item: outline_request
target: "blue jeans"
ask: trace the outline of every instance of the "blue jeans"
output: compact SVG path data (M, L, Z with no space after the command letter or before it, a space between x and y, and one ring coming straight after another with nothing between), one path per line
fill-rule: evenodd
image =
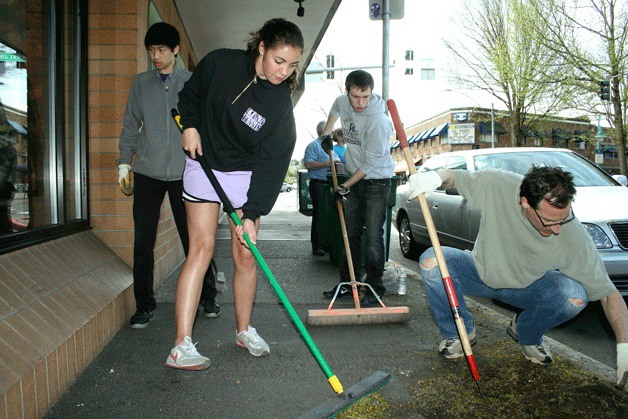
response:
M351 187L344 206L345 221L352 259L354 267L354 271L358 277L362 265L364 265L366 273L366 278L365 282L372 286L376 293L381 297L387 289L383 286L382 278L385 262L385 230L387 214L387 206L389 198L391 179L363 179ZM346 257L343 257L340 273L342 282L349 281L350 277ZM362 261L362 250L364 246L365 261Z
M480 278L470 252L443 246L442 250L460 307L460 314L464 321L468 333L472 331L474 323L473 317L467 308L463 295L486 297L494 299L522 309L517 318L517 334L522 345L535 345L540 344L546 331L574 317L583 310L589 300L584 287L578 282L558 271L549 271L535 282L524 289L501 288L494 289L484 284ZM425 260L434 257L434 251L431 247L421 255L419 265L430 307L441 332L446 339L459 337L457 331L452 313L444 288L440 271L434 258L434 267L429 269L423 267ZM583 304L573 304L569 299L581 299Z

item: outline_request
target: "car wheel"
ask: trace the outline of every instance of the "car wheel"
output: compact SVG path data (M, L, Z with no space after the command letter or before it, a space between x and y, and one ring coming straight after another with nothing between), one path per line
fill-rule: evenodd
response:
M290 187L288 187L287 190L288 193L291 192L292 188Z
M423 249L419 245L414 239L411 232L410 223L407 215L403 214L400 219L399 224L399 239L400 249L404 257L417 261Z

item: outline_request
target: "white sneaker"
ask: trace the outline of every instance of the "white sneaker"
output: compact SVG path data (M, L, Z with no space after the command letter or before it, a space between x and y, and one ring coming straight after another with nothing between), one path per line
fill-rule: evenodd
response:
M236 334L236 344L238 347L247 348L251 355L256 356L260 356L265 355L270 353L270 349L268 345L257 333L255 328L249 325L246 331L240 332Z
M192 343L191 338L186 336L181 344L177 345L171 351L166 362L166 366L179 369L188 370L204 370L210 367L210 359L201 355L196 348L196 344Z

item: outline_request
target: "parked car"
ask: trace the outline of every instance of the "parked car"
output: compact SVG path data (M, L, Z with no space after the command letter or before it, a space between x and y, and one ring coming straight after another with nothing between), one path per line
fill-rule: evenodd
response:
M476 171L488 169L500 169L525 174L532 165L558 166L572 173L577 191L573 205L573 211L591 236L596 245L609 276L623 296L628 296L628 189L615 179L580 155L567 149L529 148L494 148L451 152L433 156L420 168L421 172L446 168ZM445 190L441 188L426 197L441 245L472 250L479 226L480 216L479 210L467 207L466 202L455 190ZM399 241L402 253L406 258L415 259L431 244L417 198L408 202L408 184L396 187L397 201L392 210L392 220L399 233Z
M282 183L281 192L290 192L295 188L294 185L290 184L286 183L288 182L284 182Z

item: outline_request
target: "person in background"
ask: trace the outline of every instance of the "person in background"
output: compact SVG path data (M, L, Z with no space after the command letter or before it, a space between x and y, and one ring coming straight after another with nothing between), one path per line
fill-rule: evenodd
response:
M304 157L304 165L308 171L309 181L309 192L312 204L311 238L312 254L318 256L324 256L325 252L322 247L319 238L320 206L328 185L327 176L331 170L330 166L331 164L327 149L331 148L331 139L327 136L323 137L322 133L325 126L325 121L320 121L316 128L318 137L308 144L305 150ZM338 156L332 151L333 161L339 161Z
M394 163L390 154L389 141L393 131L391 122L386 115L386 105L381 97L373 93L374 81L372 75L363 70L357 70L348 74L345 82L346 94L337 97L330 111L324 133L330 133L336 121L340 118L343 136L347 146L345 154L346 160L345 166L351 176L338 187L337 193L346 198L345 207L345 220L356 277L364 264L366 272L365 282L382 298L386 290L382 281L386 253L384 237L388 203L394 167ZM339 284L331 290L323 293L326 298L333 298L339 285L339 297L351 297L351 290L349 286ZM340 282L350 281L348 265L344 257L340 270ZM362 301L362 305L379 305L378 301L369 288ZM365 251L365 261L362 256L363 240Z
M346 148L344 139L342 131L342 127L337 129L332 132L332 140L336 143L333 147L334 152L336 153L339 158L340 162L344 163L346 162L345 155Z
M270 347L251 325L251 320L257 284L257 264L244 239L244 232L253 244L257 242L260 217L269 213L278 197L296 142L296 128L291 95L296 88L297 69L305 46L301 32L295 24L283 19L271 19L249 38L247 50L221 49L208 53L201 61L179 95L179 109L184 130L182 142L187 154L184 175L184 196L190 231L190 251L178 278L175 307L176 333L174 344L165 364L169 367L190 370L204 370L210 366L210 360L199 353L191 339L194 320L194 301L198 301L203 273L209 265L214 249L220 211L220 198L197 159L203 159L220 182L242 223L239 227L229 220L232 254L235 267L233 282L236 322L235 345L247 349L252 356L261 356L270 353Z
M133 280L136 311L129 322L133 329L144 329L154 317L156 306L153 287L154 265L154 252L161 206L167 192L175 223L186 255L188 254L188 231L185 207L182 200L183 184L182 178L185 158L181 145L181 132L170 116L170 110L178 101L178 93L189 78L191 73L176 66L176 56L179 51L180 36L176 28L166 22L159 22L152 25L145 35L144 44L155 69L136 75L132 81L123 121L123 128L119 142L118 183L125 194L133 193L134 249ZM215 301L216 294L215 281L212 269L202 273L205 277L201 299L204 315L208 317L217 317L220 313L220 307ZM130 171L134 171L134 188L130 188Z
M6 118L4 109L0 100L0 234L13 232L11 214L11 203L14 197L15 190L17 155L12 138L15 131Z
M487 297L506 303L520 309L507 328L507 333L520 344L525 357L533 363L547 365L553 361L553 357L543 338L546 331L573 318L584 309L589 301L599 300L617 339L617 360L618 386L624 386L628 373L628 312L625 301L610 279L589 234L576 217L571 206L576 192L572 174L558 167L534 166L523 176L510 172L491 169L482 171L448 170L430 171L414 174L409 179L410 200L423 193L429 193L442 186L446 189L455 188L468 202L469 206L480 209L482 219L479 232L472 252L446 247L441 249L460 304L460 310L471 344L476 344L476 327L473 316L467 308L463 295ZM439 345L440 354L449 359L463 357L464 353L453 318L433 249L429 248L420 258L419 265L431 310L445 339Z

